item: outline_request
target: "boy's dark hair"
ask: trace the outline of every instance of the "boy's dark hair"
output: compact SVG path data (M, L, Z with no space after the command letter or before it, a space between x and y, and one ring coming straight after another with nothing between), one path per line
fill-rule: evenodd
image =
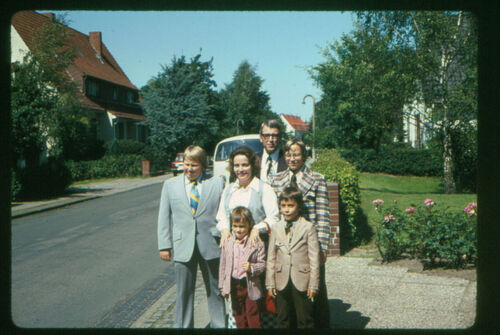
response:
M250 211L246 208L241 206L234 208L231 213L230 218L231 226L233 222L237 222L238 223L243 221L248 222L249 230L250 231L254 225L254 221Z
M297 204L299 208L299 215L303 213L304 205L302 194L295 186L287 186L282 192L279 197L279 202L280 204L282 200L288 201L287 200L293 199Z

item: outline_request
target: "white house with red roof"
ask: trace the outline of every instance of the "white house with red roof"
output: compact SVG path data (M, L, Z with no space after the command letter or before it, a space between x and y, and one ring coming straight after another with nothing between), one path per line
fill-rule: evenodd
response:
M285 114L279 114L280 118L285 125L285 132L292 136L293 137L302 139L303 135L308 128L310 123L302 121L300 117L298 116L289 115Z
M66 73L79 87L81 105L89 112L90 121L96 128L97 137L104 141L115 139L132 139L145 142L147 135L147 128L138 124L142 121L147 120L139 103L139 90L127 77L103 42L101 32L91 32L87 35L66 26L71 33L66 45L75 51L75 57L72 64L66 69ZM54 13L41 13L27 10L15 13L11 20L11 62L22 62L25 55L32 48L34 36L38 30L46 24L54 20Z

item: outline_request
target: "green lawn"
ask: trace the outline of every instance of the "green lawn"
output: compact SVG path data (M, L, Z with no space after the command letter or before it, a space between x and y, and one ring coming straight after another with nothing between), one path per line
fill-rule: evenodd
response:
M361 201L362 217L366 217L366 222L374 232L376 224L380 219L379 215L374 209L372 201L376 199L382 199L385 205L391 206L397 199L397 205L404 209L412 205L422 204L426 198L430 198L441 208L449 207L453 211L463 211L469 202L477 201L477 194L444 194L443 186L439 177L414 177L396 176L381 174L361 173L359 184L361 192ZM373 237L371 241L368 245L374 245Z

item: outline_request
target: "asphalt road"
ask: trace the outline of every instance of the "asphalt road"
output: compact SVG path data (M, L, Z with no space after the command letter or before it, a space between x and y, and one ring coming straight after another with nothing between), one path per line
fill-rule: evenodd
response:
M162 184L150 186L85 202L46 212L12 220L11 304L12 320L18 327L37 328L124 327L131 323L165 288L173 284L173 265L160 260L157 251L156 228L159 200Z

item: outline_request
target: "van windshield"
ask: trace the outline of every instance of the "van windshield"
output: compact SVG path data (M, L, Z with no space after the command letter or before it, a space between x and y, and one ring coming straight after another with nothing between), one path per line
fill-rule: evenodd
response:
M222 143L218 146L217 151L215 155L215 161L226 161L229 157L230 153L235 149L241 146L248 146L253 149L256 154L257 154L263 151L263 146L259 139L253 138L255 139L247 139L235 140Z

